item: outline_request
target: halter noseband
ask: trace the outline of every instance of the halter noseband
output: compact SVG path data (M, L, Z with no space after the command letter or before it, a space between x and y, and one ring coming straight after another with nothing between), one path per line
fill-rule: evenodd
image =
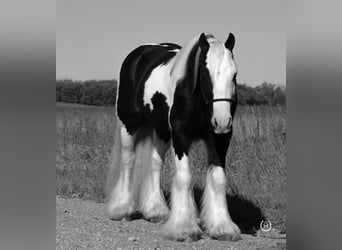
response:
M218 99L214 99L207 101L209 100L205 100L206 105L216 102L223 101L230 102L232 103L236 101L235 97L234 99L230 98L216 98Z

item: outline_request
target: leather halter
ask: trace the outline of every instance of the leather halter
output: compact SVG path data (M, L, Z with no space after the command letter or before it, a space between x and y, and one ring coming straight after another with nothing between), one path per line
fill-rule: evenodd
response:
M220 101L224 101L233 103L237 100L234 98L235 99L231 98L216 98L218 99L214 99L207 101L206 99L205 101L206 105L216 102Z
M210 100L207 100L207 99L204 94L202 89L201 87L201 91L206 105L208 105L212 103L222 101L234 103L236 100L236 98L218 98ZM199 46L195 56L195 60L194 75L194 86L198 85L197 84L198 70L199 62L199 58L201 50L201 49Z

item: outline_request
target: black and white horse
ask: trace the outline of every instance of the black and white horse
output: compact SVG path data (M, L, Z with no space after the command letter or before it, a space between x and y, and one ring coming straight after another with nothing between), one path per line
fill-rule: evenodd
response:
M232 124L237 102L236 89L236 79L237 69L233 55L235 36L230 33L224 45L212 35L202 33L194 38L184 47L171 43L151 44L138 47L127 56L121 67L117 99L117 114L118 120L111 164L107 182L108 213L111 218L118 220L129 217L139 210L147 220L167 220L162 229L167 237L178 240L184 240L188 238L198 238L202 233L198 224L197 211L193 196L191 182L192 178L188 159L190 144L197 139L203 139L207 145L209 165L206 178L206 185L203 195L200 217L206 231L212 238L236 241L240 238L240 231L229 215L226 199L225 157L232 133ZM171 194L171 209L169 210L160 187L160 173L167 149L171 146L175 163Z

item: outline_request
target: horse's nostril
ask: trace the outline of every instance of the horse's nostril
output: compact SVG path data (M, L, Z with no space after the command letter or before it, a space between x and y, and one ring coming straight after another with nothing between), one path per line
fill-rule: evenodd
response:
M218 127L218 124L215 118L214 121L215 127Z

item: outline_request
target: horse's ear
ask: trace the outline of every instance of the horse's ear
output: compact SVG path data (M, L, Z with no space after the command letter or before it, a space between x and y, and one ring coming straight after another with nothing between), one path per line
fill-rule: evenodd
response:
M231 51L232 53L235 43L235 36L231 33L229 33L229 35L225 43L225 47Z
M206 38L204 33L202 33L199 38L199 44L200 48L204 51L207 51L209 48L209 44Z

